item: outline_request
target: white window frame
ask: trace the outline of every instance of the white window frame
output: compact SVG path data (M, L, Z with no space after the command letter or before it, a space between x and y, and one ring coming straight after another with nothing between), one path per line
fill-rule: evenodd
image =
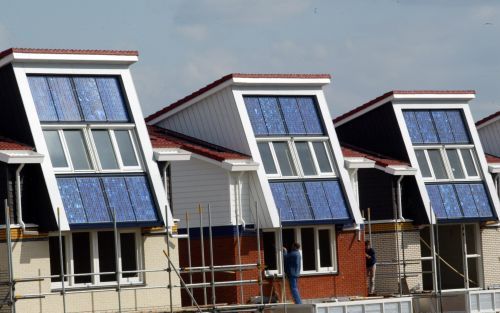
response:
M336 232L335 225L324 225L318 226L310 225L312 226L289 227L285 227L282 229L293 229L295 235L294 240L301 245L301 256L302 254L302 250L301 229L306 228L313 228L314 233L315 255L315 270L303 271L303 258L302 256L301 269L301 275L308 276L306 275L338 274L338 266L336 237ZM321 267L320 259L321 253L319 249L319 230L330 230L330 249L332 264L330 267ZM268 232L274 232L275 244L276 249L275 254L276 254L277 270L266 270L265 274L268 276L278 275L282 275L281 271L283 259L282 247L279 244L279 237L277 231L273 230L267 231Z
M415 159L416 155L415 151L418 150L423 151L425 156L426 161L431 173L431 177L424 177L422 174L422 178L427 182L431 181L434 182L448 182L453 181L457 182L472 181L481 181L481 172L479 167L474 147L474 145L441 145L437 146L435 145L429 146L414 146ZM437 179L435 176L434 169L431 162L429 157L428 150L438 150L442 158L446 174L449 176L445 179ZM456 178L453 176L453 172L446 150L457 150L459 158L460 164L464 173L465 178ZM478 174L477 176L469 176L462 156L461 149L470 151L472 157L473 163Z
M63 236L64 238L66 266L66 274L74 275L73 242L73 233L88 233L90 241L90 253L91 273L100 273L99 263L98 240L98 232L113 231L111 230L101 230L97 231L76 231ZM137 271L141 271L143 268L143 247L141 239L141 235L139 230L125 230L118 230L118 244L116 248L118 253L118 271L122 272L121 245L120 235L126 233L132 233L135 235L136 249L135 257L136 256ZM65 283L65 288L83 288L96 287L117 286L117 281L104 282L100 282L100 275L84 275L87 276L91 276L91 283L75 283L75 276L66 276L64 281ZM124 277L120 273L120 284L142 284L144 281L144 273L138 272L136 277ZM62 289L62 282L51 282L51 289Z
M68 167L53 167L55 174L68 173L106 173L129 172L143 172L144 165L139 150L139 146L135 132L135 126L132 124L78 124L74 125L70 124L56 124L52 125L42 125L43 131L55 130L58 131L59 136L68 165ZM91 165L91 169L87 170L75 170L73 165L64 133L67 130L80 130L83 132L85 147L89 155ZM92 131L94 130L104 130L108 131L118 165L118 169L102 169L98 155L98 151L93 138ZM117 130L128 130L135 156L138 162L138 166L124 166L119 148L114 133Z

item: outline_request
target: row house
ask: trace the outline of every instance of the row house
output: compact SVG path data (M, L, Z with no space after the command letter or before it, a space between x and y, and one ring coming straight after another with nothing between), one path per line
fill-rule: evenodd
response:
M488 171L492 174L495 185L497 189L497 192L500 196L500 125L500 111L499 111L482 119L476 123L476 127L483 147L486 154L488 165Z
M172 229L173 222L159 172L129 67L139 59L136 51L13 49L0 52L0 104L3 108L0 117L0 188L2 207L0 219L0 312L11 312L9 281L13 278L17 312L63 312L64 305L69 312L134 311L166 310L170 305L180 307L180 292L175 290L172 299L164 295L169 276L166 271L146 272L145 269L165 269L167 262L162 250L168 250L166 233ZM172 238L170 250L173 258L177 263L177 240ZM13 243L9 248L6 243L9 233ZM6 222L10 223L11 233L6 232ZM9 211L4 214L4 202Z

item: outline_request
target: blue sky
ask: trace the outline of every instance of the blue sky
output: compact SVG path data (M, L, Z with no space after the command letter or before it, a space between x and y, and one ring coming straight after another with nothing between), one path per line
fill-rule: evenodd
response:
M387 91L395 89L476 89L478 98L471 103L471 109L476 120L500 109L500 1L378 0L357 1L269 0L153 0L131 1L91 0L79 1L53 0L35 1L17 0L3 3L0 13L0 50L12 47L104 49L132 49L140 51L140 60L132 69L144 113L148 115L230 72L267 73L328 73L333 75L333 83L325 89L333 117L337 116Z

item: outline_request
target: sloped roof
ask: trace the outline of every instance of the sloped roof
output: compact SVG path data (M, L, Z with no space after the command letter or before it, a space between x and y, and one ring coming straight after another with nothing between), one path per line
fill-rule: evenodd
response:
M475 123L477 127L482 125L491 120L496 119L494 118L500 117L500 111L498 111L482 119Z
M370 160L375 161L375 164L380 166L385 167L396 165L410 166L411 165L407 162L389 157L373 152L357 147L347 144L341 142L341 149L344 157L348 158L351 157L362 157Z
M500 157L493 155L485 153L485 158L486 156L487 163L494 164L492 163L496 163L500 164Z
M146 122L148 122L184 104L193 99L218 86L225 82L234 78L260 78L293 79L331 79L331 75L327 74L257 74L235 73L231 73L207 85L179 100L152 114L145 118Z
M148 125L148 131L153 148L179 148L221 162L226 160L239 159L251 159L251 157L247 155L213 144L204 141L196 138L192 137L170 130L155 126Z
M23 144L8 138L1 136L0 137L0 150L34 150L34 148L28 145Z
M10 48L0 52L0 59L11 54L16 53L41 54L66 54L89 55L99 55L134 56L138 56L138 51L132 50L100 50L92 49L94 50L76 49L51 49L29 48Z

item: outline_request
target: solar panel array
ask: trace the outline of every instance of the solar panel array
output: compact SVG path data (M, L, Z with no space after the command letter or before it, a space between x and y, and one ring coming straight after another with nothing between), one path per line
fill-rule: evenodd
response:
M413 144L436 144L459 143L461 144L470 143L470 139L460 110L404 110L403 113L407 128L409 132L411 140Z
M468 219L467 218L473 219L490 218L494 217L491 205L483 183L445 183L441 184L425 184L431 201L432 208L435 213L438 220Z
M158 224L158 218L157 213L148 182L145 176L112 176L90 177L71 177L63 176L57 177L58 185L67 217L71 226L91 226L97 224L113 223L113 212L116 212L116 219L117 223L125 223L139 226L155 224Z
M284 135L324 135L324 130L318 112L315 101L313 97L248 97L244 97L246 106L254 132L255 136Z
M110 122L129 122L129 117L119 82L117 77L43 76L29 76L28 80L35 105L40 121L45 122L76 122L80 121L97 122L105 121Z
M329 223L335 222L342 223L349 221L350 217L342 189L338 180L317 180L313 181L298 181L276 182L270 182L271 188L276 205L279 210L282 223L287 224L293 224L294 222Z

